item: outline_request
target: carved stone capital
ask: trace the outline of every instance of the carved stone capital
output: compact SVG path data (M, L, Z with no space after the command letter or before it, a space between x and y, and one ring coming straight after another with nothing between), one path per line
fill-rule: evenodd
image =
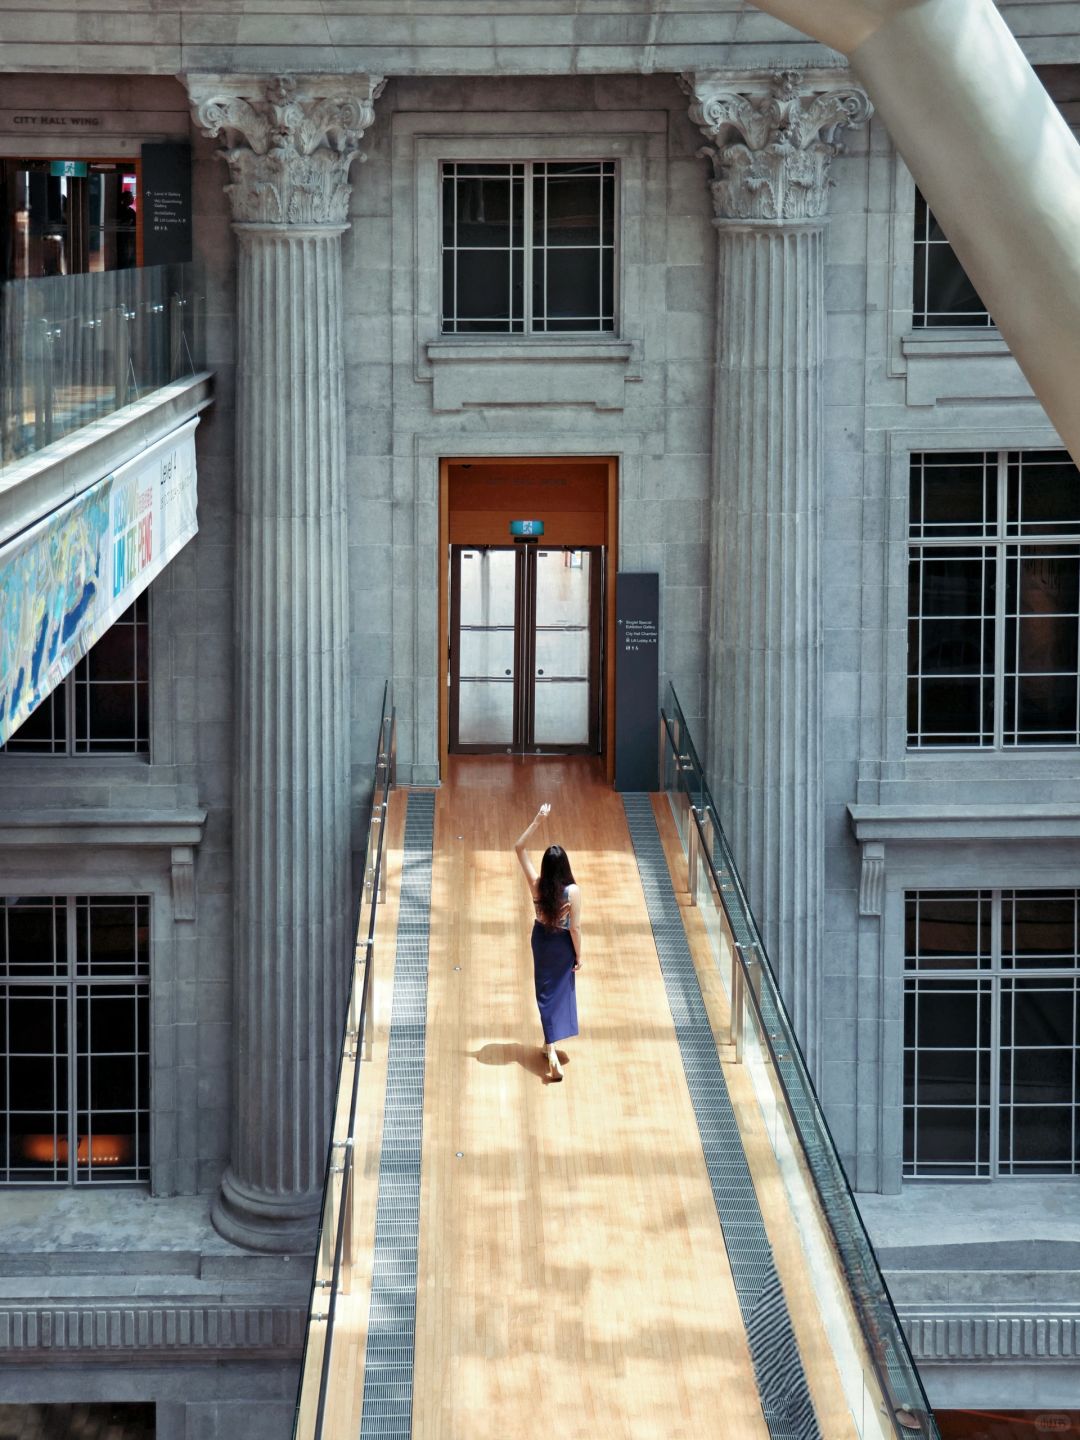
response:
M374 103L386 81L367 75L309 75L249 76L189 75L185 78L196 123L209 138L221 137L221 153L228 164L232 183L227 186L235 224L345 227L351 190L348 178L351 162L360 154L359 143L374 119Z
M696 72L680 76L680 85L690 98L689 114L711 143L698 153L711 159L714 177L711 185L716 221L774 224L822 219L826 213L831 161L842 149L840 131L864 124L873 110L865 93L857 87L805 82L802 72L784 71L741 81L717 72Z

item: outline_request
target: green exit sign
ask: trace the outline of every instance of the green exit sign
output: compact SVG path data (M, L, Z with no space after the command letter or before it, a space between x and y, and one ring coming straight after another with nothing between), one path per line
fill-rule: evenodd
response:
M53 177L86 178L88 174L88 162L82 162L70 160L51 161L49 174Z
M544 533L544 521L536 519L520 519L510 521L510 535L515 538L532 537L541 537Z

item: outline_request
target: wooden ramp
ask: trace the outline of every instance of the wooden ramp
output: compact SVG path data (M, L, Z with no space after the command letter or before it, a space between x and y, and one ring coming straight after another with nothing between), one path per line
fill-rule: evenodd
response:
M719 1437L768 1440L754 1373L621 802L594 761L458 758L436 800L412 1432L416 1440L476 1440ZM584 969L577 979L581 1037L563 1044L566 1080L547 1084L532 984L529 895L511 848L514 840L546 799L554 814L534 836L536 850L555 840L567 849L583 894ZM749 1132L746 1148L824 1437L855 1437L750 1085L726 1064L735 1109ZM339 1316L330 1431L334 1438L359 1435L370 1256L364 1273L379 1155L380 1059L392 972L380 964L376 1055L361 1087L369 1118L357 1207L361 1262ZM694 915L688 928L712 1023L726 1035L726 1003ZM656 809L665 845L678 846L664 801ZM400 838L400 795L388 838Z

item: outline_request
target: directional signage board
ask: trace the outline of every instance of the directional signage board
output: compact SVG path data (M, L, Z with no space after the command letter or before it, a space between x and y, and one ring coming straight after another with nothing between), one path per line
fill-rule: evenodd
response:
M653 791L658 788L659 730L659 574L648 572L619 572L616 583L615 788L620 791Z

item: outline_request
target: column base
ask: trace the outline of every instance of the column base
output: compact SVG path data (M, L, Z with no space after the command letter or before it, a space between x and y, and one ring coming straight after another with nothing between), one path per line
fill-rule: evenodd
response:
M211 1220L218 1233L232 1244L260 1252L282 1254L311 1254L315 1248L323 1197L321 1191L270 1198L265 1192L250 1190L227 1170L211 1209Z

